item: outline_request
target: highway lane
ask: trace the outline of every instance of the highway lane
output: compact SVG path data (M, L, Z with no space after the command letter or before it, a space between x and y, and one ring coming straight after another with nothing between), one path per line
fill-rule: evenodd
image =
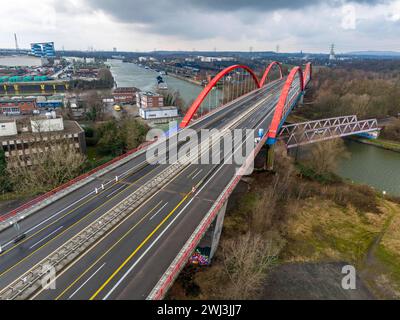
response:
M29 217L19 223L20 227L20 233L25 233L29 234L38 231L34 228L40 225L41 229L49 223L53 219L56 214L62 210L68 210L70 213L73 209L81 206L89 201L97 201L97 196L94 192L95 188L101 188L101 183L108 187L110 186L107 183L113 182L115 176L120 176L128 172L146 161L145 154L143 154L121 166L115 169L101 177L66 196ZM191 127L195 129L202 127L206 128L211 125L217 127L225 121L223 117L215 122L215 118L222 117L226 115L233 116L242 110L240 109L241 101L233 103L231 107L220 110L213 115L193 124ZM11 228L0 233L0 244L4 252L10 244L9 243L16 235L15 231ZM281 80L268 86L257 92L252 93L248 98L251 99L256 99L258 95L262 95L262 92L274 88L281 85ZM112 183L111 187L115 186Z
M37 232L35 228L32 230L32 224L36 228L39 223L42 228L43 226L43 221L51 220L46 215L46 219L42 219L48 212L52 212L52 216L55 216L54 212L58 213L62 210L71 209L70 212L75 208L81 206L83 201L86 204L89 200L96 201L97 196L93 195L88 199L85 197L81 200L73 194L74 200L71 204L68 198L71 196L68 196L47 207L31 217L28 218L20 223L21 229L20 233L29 233L30 230ZM145 155L142 155L137 158L115 170L98 179L95 186L89 185L82 188L79 192L81 195L86 193L84 189L88 189L93 193L94 188L96 187L100 188L101 183L108 181L112 181L116 175L121 176L139 164L145 162ZM8 229L0 234L0 241L3 251L7 249L7 245L14 236L15 238L15 233L13 229ZM238 114L237 113L243 111L239 108L235 108L229 111L229 116L232 117ZM215 117L214 117L204 119L207 127ZM217 127L223 123L223 118L213 125ZM197 125L204 124L201 120ZM221 110L226 113L229 110ZM263 90L269 89L267 87ZM216 113L217 116L220 113ZM240 104L237 105L240 107Z
M199 190L171 219L171 221L164 228L170 228L167 233L159 235L159 239L155 238L134 261L122 271L119 280L113 285L108 286L98 298L117 299L144 299L151 291L175 257L177 252L181 249L187 240L203 218L205 212L208 212L216 199L234 175L235 169L233 166L221 166L216 174L207 182L207 187ZM258 127L268 128L273 116L270 114L264 118ZM122 283L118 284L125 275Z
M3 257L0 257L1 261L1 266L3 273L0 278L1 285L5 284L10 279L17 274L21 273L31 266L57 247L67 239L71 237L107 210L126 196L126 194L122 194L107 205L100 208L100 211L97 204L105 202L104 196L107 197L117 192L118 195L120 185L106 193L103 194L103 198L97 197L98 201L92 204L93 208L87 207L80 213L84 215L86 210L91 210L96 207L96 214L92 215L91 219L79 224L79 228L71 228L66 233L67 228L64 223L70 223L73 227L77 219L81 219L81 215L67 218L71 219L67 221L61 221L63 225L53 225L52 228L47 228L45 233L37 235L37 238L33 237L21 244L20 243L18 248L22 250L13 250L18 253L11 256L11 253L7 253L6 257L11 257L9 262L5 262ZM23 256L20 252L27 248L32 250L35 249L34 254L30 254L22 259L27 259L21 262L21 258ZM39 256L36 247L41 249L46 248L46 250L43 250ZM58 238L54 233L62 233L63 236ZM138 178L137 175L133 175L132 181L127 182L132 182ZM229 115L235 116L234 112L229 112ZM147 177L149 178L155 174L155 173ZM134 190L128 190L131 192ZM51 245L47 245L51 242Z
M121 252L127 253L134 248L140 248L135 254L139 253L145 246L140 247L141 243L157 226L168 214L177 210L190 199L191 186L209 174L213 166L198 165L196 169L190 167L187 174L183 174L172 182L169 187L157 194L149 203L134 214L116 230L104 239L93 249L96 253L90 252L58 278L56 291L44 291L36 297L42 299L58 298L67 299L85 299L90 298L90 294L98 283L107 283L105 287L111 287L119 281L117 275L107 282L116 269L117 263L123 264L126 258ZM207 198L196 197L194 202L196 208L201 204L211 206L215 198L219 193L217 192ZM258 110L248 121L254 124L254 119L261 117L264 110ZM160 258L160 262L169 264L172 260ZM145 298L141 295L130 295L130 298ZM135 278L141 274L146 275L148 271L141 270ZM232 176L223 171L222 175L226 178ZM155 284L149 281L150 285L146 282L145 288ZM120 269L121 274L129 262ZM187 183L190 179L194 180L192 185ZM206 211L199 211L203 217ZM186 228L192 232L195 228ZM226 166L233 170L233 166ZM220 185L225 187L224 182ZM183 238L187 239L186 234Z
M117 193L111 194L116 190L105 192L98 198L100 202L92 202L84 207L78 208L73 215L66 213L65 217L62 217L53 225L38 233L22 241L10 251L5 251L0 258L0 287L6 285L14 278L15 274L20 274L28 270L31 266L39 261L76 234L128 196L134 190L140 187L140 183L146 178L150 178L155 176L157 173L167 166L163 165L156 170L150 170L149 166L146 173L139 173L118 184L120 189Z
M160 233L153 241L149 241L146 247L142 249L142 253L121 271L119 276L114 283L110 284L96 297L100 299L144 299L151 291L187 240L203 218L205 214L212 206L219 195L224 189L235 173L235 167L232 165L223 165L218 168L214 174L206 183L205 187L201 189L183 205L170 219L169 223L166 223L164 228L171 228L164 234ZM254 128L268 128L274 114L270 114L262 118L261 123Z

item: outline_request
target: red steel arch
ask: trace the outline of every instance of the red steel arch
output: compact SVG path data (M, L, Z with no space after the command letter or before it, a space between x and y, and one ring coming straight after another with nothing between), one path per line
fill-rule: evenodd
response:
M300 90L303 91L304 87L303 73L301 67L294 67L291 71L285 83L283 88L277 105L275 111L273 119L271 123L269 132L268 133L268 139L275 139L284 114L285 108L290 91L290 89L297 75L299 76L300 86Z
M266 69L260 82L260 87L264 86L265 83L268 77L271 70L274 66L277 66L279 70L280 74L280 78L281 80L283 76L283 72L282 67L280 63L276 61L272 61Z
M191 120L200 106L201 104L212 89L218 82L221 79L227 74L232 71L236 69L243 69L249 72L251 75L258 88L260 88L260 83L258 79L253 70L248 67L244 65L234 65L225 69L215 76L199 95L193 103L180 124L180 128L184 128L188 126Z
M310 80L312 79L312 65L310 62L306 64L305 70L303 74L304 83L303 88L305 88ZM308 78L310 79L307 79Z

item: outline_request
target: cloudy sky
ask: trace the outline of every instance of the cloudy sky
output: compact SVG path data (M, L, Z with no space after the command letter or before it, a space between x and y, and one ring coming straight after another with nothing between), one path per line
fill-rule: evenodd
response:
M254 51L275 50L278 44L281 52L292 52L302 50L306 52L328 52L330 43L335 43L338 52L345 52L357 50L391 50L400 51L400 0L261 0L42 0L38 1L24 0L8 0L1 3L0 20L0 48L9 48L14 46L13 33L17 33L20 46L27 48L31 42L54 41L57 48L88 50L91 46L96 50L110 50L114 47L122 51L185 50L237 50L248 51L251 46Z

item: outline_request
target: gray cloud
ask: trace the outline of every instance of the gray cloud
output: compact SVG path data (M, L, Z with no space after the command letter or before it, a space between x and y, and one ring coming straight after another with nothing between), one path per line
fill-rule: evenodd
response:
M82 0L83 7L75 8L68 1L58 2L56 9L58 13L74 14L76 10L83 10L87 13L97 13L101 12L134 34L140 34L156 43L157 47L161 48L166 43L171 47L175 42L188 48L201 46L225 48L233 48L254 45L265 48L274 48L276 43L286 44L290 47L303 48L317 48L320 42L323 47L328 46L330 42L338 42L342 39L351 45L364 45L369 36L370 41L378 40L382 41L382 36L392 39L398 30L398 22L389 21L381 16L369 21L360 21L358 30L342 30L341 25L340 6L347 4L358 4L371 6L371 13L376 5L391 3L393 0L248 0L90 0ZM381 30L385 35L377 35Z
M201 1L191 0L192 3L200 7L201 6L203 7L212 8L216 10L231 11L243 9L249 9L259 11L270 11L284 9L299 9L323 3L328 5L335 6L340 5L344 3L357 3L374 5L374 4L386 2L386 0L354 0L350 1L344 0L297 0L269 0L265 1L255 0L249 0L245 1L241 0L203 0Z
M196 11L194 12L206 14L217 11L227 13L236 12L240 10L262 12L272 12L276 10L287 9L292 10L303 9L312 6L323 4L331 6L336 6L348 3L355 3L373 5L380 3L391 2L388 0L268 0L264 1L256 0L115 0L111 1L107 0L86 0L87 4L94 9L102 10L118 19L129 22L135 22L156 21L160 15L167 19L174 19L174 14Z
M224 35L228 36L234 31L238 31L236 26L229 26L228 23L239 24L245 27L256 23L265 18L265 14L271 13L277 10L302 10L321 4L335 7L347 3L357 3L373 5L380 3L387 2L387 0L355 0L351 1L343 0L271 0L267 1L253 0L112 0L85 0L86 4L93 10L100 10L120 22L138 24L146 31L157 34L166 35L172 35L182 39L205 39Z

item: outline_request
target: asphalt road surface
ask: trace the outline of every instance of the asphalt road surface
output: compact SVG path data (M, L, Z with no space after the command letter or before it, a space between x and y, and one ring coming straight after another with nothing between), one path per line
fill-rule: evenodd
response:
M145 299L223 190L235 174L236 166L227 164L213 165L192 164L187 167L137 209L133 211L110 232L57 274L56 289L39 291L31 298L40 299ZM25 233L27 238L17 243L13 241L18 234L16 230L10 228L0 233L0 242L2 249L0 256L0 288L5 287L90 224L166 168L169 165L146 165L145 153L48 206L21 222L19 233ZM247 117L243 118L236 128L269 128L280 92L284 83L284 79L273 83L244 97L227 108L222 109L200 121L194 123L191 127L197 130L201 128L222 128L233 119L239 119L248 108L265 98L265 101ZM106 186L95 195L94 189L102 184ZM192 193L192 187L202 182L196 193ZM120 176L119 181L115 182L115 176Z

